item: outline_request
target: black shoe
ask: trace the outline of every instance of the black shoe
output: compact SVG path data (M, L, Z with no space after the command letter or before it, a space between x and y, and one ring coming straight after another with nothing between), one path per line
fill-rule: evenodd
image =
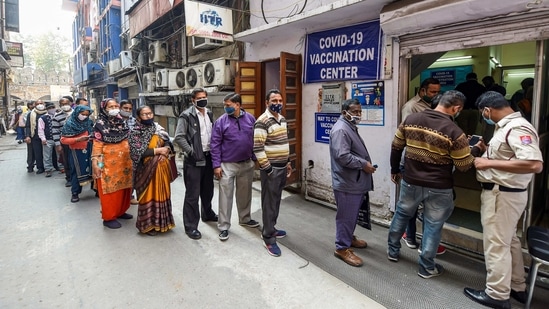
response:
M133 215L126 213L123 214L117 217L120 219L132 219L133 217Z
M45 177L49 177L47 178L52 177L52 172L48 171L44 172L46 173L45 176Z
M104 219L103 224L104 226L109 228L112 229L117 229L121 227L122 226L121 223L116 220L111 220L105 221Z
M487 295L484 290L477 290L470 288L464 288L464 293L467 297L476 302L483 305L491 308L502 309L511 309L511 304L509 299L505 300L496 300Z
M45 172L45 170L37 170L36 174L41 174Z
M34 169L32 168L28 168L27 171L29 173L33 173L34 171Z
M189 238L197 240L201 238L201 233L196 229L192 229L194 230L186 231L186 233Z
M71 187L72 185L70 181L66 181L65 186L66 187Z
M223 230L223 232L222 230L218 236L221 241L224 241L228 239L229 238L229 234L228 230Z
M216 216L210 218L202 219L203 222L217 222L218 220L218 215L214 215Z
M519 291L511 290L510 295L512 298L519 302L523 304L526 303L527 298L527 294L526 291Z
M78 194L72 194L71 201L73 203L79 202L79 198Z

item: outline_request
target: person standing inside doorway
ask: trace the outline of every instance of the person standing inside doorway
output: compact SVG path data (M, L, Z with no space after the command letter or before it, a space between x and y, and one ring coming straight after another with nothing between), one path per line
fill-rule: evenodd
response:
M352 248L367 248L366 241L358 239L354 234L360 208L368 192L373 190L373 179L372 174L377 170L372 164L367 147L358 132L357 125L361 118L362 111L360 102L356 98L342 102L342 113L337 121L331 129L329 142L332 174L332 185L337 206L336 221L336 248L334 255L349 265L357 267L363 264L362 259L354 254Z
M472 288L464 288L464 294L474 301L483 305L494 308L511 308L510 296L522 303L526 301L524 264L520 240L516 234L518 222L526 207L528 199L527 188L534 173L540 173L543 168L543 158L539 146L539 137L535 129L519 112L515 112L502 94L490 91L482 95L477 102L478 109L486 122L495 126L494 134L481 158L475 158L475 166L477 170L477 179L481 184L482 188L481 197L481 221L483 229L483 242L486 270L486 286L484 290L476 290Z
M208 104L208 94L203 88L195 88L191 94L192 106L181 113L178 120L174 141L182 150L185 156L183 169L185 188L186 188L183 209L183 217L185 232L189 238L197 240L201 238L201 234L198 228L198 224L201 217L204 222L218 222L218 217L212 209L212 200L214 192L213 174L212 160L210 150L210 142L212 133L213 113L206 107ZM199 209L199 200L200 199L201 206Z
M486 88L478 82L476 73L472 72L466 75L466 81L461 83L456 86L455 90L459 91L465 95L466 101L463 110L460 114L460 117L456 119L457 124L464 131L467 136L476 134L477 128L479 124L479 114L475 106L475 103L480 95L485 92L486 92Z
M286 183L286 178L291 176L292 168L289 159L289 147L287 123L286 119L281 115L284 105L283 99L280 91L276 89L272 89L267 92L266 99L266 110L257 120L254 126L254 145L253 150L259 164L261 181L261 203L263 224L262 233L262 237L265 247L270 255L277 257L281 255L281 251L277 244L276 239L281 238L286 236L286 231L275 229L280 207L282 191Z

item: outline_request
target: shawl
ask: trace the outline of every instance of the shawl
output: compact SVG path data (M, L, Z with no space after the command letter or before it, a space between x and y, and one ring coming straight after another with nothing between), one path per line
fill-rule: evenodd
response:
M143 153L147 150L153 135L156 134L162 139L166 142L169 142L169 136L165 129L157 123L155 123L152 125L145 125L137 121L134 127L130 132L128 141L130 146L130 156L132 160L134 165L134 169L136 169L141 160Z
M47 110L39 111L37 109L33 109L29 114L30 118L30 127L31 136L34 136L36 128L37 123L37 119L39 118L46 113L47 113Z
M79 114L84 111L90 111L90 116L93 111L90 107L82 105L77 105L75 109L70 115L67 119L66 122L62 128L61 133L64 136L75 136L80 134L86 131L90 134L92 133L93 121L88 117L86 120L82 121L78 118Z
M129 128L124 120L120 115L114 116L109 116L108 112L105 109L106 103L113 99L106 99L101 102L101 106L99 116L96 122L94 127L95 133L95 138L105 143L118 143L122 141L128 137Z

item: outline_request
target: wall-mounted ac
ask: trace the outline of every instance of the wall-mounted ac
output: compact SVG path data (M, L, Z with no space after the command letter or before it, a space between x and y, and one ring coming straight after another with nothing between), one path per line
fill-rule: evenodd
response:
M192 36L192 45L193 49L211 49L223 46L225 45L225 41L218 40L207 38Z
M156 89L166 89L168 88L169 74L169 70L165 68L161 68L163 69L158 69L154 72L156 72Z
M155 88L155 73L153 72L149 72L151 73L147 73L143 74L142 87L143 87L142 90L144 93L150 93L154 92Z
M169 80L168 83L168 90L180 90L185 89L186 85L186 70L182 69L177 69L179 70L170 70L169 74L168 75Z
M121 68L122 69L130 68L132 65L132 55L130 51L121 51L119 55Z
M138 47L141 41L139 41L141 40L137 38L133 38L130 40L130 44L128 45L128 49L132 50L137 47Z
M113 75L117 72L121 70L120 61L120 59L118 58L112 60L107 62L107 69L108 75Z
M236 72L236 60L229 59L223 58L219 58L208 61L204 63L202 72L203 78L203 86L234 86L234 79Z
M198 66L193 66L188 68L186 74L186 78L187 84L190 89L198 88L202 87L202 65L196 65Z
M168 55L167 50L167 44L166 42L158 41L153 41L153 42L149 44L149 64L167 63L168 62L167 55Z

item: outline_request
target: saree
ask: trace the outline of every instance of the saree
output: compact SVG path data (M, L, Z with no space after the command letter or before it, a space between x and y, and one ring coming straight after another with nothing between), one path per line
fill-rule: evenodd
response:
M134 171L134 185L139 203L136 224L137 229L142 233L147 233L152 231L165 232L175 227L174 219L172 214L171 193L170 181L171 179L169 160L161 155L143 157L137 165ZM148 149L151 149L165 146L165 141L157 134L153 134L148 145Z

